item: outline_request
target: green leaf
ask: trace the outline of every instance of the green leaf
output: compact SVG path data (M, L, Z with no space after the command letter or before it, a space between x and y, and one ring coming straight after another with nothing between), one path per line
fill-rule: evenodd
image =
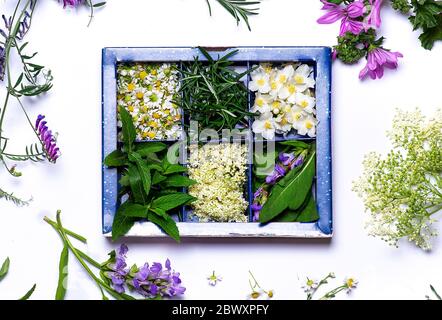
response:
M291 146L297 148L307 149L311 146L310 145L302 141L296 140L289 140L280 142L278 143L281 145Z
M195 200L195 198L187 194L183 193L174 193L172 194L166 195L158 198L152 201L151 208L158 208L167 211L177 207L183 205L190 203L190 202Z
M124 215L130 217L143 218L147 218L147 214L149 207L147 206L142 206L144 205L130 203L125 209L124 214Z
M305 163L299 171L294 175L290 173L276 184L272 188L270 195L263 207L260 216L260 222L263 223L270 221L286 209L297 210L302 204L311 188L315 172L315 152L312 152L307 158Z
M148 220L160 227L162 230L172 238L178 242L180 242L180 238L179 231L177 227L176 222L168 215L162 216L158 216L157 213L154 213L150 211L148 215Z
M184 176L177 174L178 175L173 175L166 178L162 184L163 185L166 187L188 187L197 183L193 180L185 176Z
M36 288L36 284L34 284L30 290L22 297L18 300L28 300L31 296L35 290Z
M3 263L1 268L0 269L0 281L6 276L9 270L10 262L10 260L8 256Z
M128 201L122 204L121 204L116 213L114 217L112 228L112 240L114 241L116 240L127 233L131 228L134 224L137 219L137 218L130 217L125 215L126 209L132 204Z
M121 151L120 150L116 150L112 152L107 156L106 157L104 161L104 164L109 167L116 167L123 166L127 164L127 155Z
M100 2L93 5L94 8L98 8L103 6L106 5L106 2Z
M163 170L164 170L163 174L167 175L171 174L176 173L186 172L187 170L184 166L177 164L173 164L169 163L166 157L165 157L162 164L163 166Z
M299 211L299 214L296 220L296 222L311 222L319 220L319 216L317 208L316 203L312 194L311 192L310 194L307 198L307 203L304 207L304 208Z
M69 249L68 248L67 244L65 243L62 251L60 256L59 267L59 273L58 284L55 297L56 300L64 300L65 295L66 293L66 289L68 274Z
M157 171L155 171L152 178L152 184L155 185L167 179L167 177L161 174Z
M132 151L133 145L133 143L136 137L136 132L131 115L128 112L124 107L120 107L119 110L120 117L122 124L123 141L126 148L129 152Z
M145 186L143 185L143 181L139 170L138 169L135 165L130 164L129 163L127 172L128 172L130 186L135 202L143 204L147 203L148 198L146 193L145 190ZM145 176L144 179L148 179Z
M130 155L129 153L129 158L131 161L135 161L138 171L144 188L145 196L149 195L150 190L151 186L151 178L150 169L147 163L145 163L141 157L136 153L131 153Z
M140 156L146 156L152 153L156 153L165 150L167 147L167 145L163 143L159 142L144 142L136 145L135 150Z
M424 28L422 33L419 37L420 40L423 48L430 50L432 49L436 41L442 41L442 12L438 18L438 26L431 28Z

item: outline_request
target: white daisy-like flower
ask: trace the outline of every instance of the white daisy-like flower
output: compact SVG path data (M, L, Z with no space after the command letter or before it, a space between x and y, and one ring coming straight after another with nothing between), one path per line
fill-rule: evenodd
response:
M275 120L273 117L272 113L268 112L267 112L263 114L253 122L252 127L253 132L257 134L261 134L265 139L269 139L270 140L274 138L275 134Z
M282 86L283 85L289 81L292 77L293 76L295 71L292 65L286 65L282 70L278 70L276 74L275 80L279 82Z
M286 112L288 121L292 124L293 128L297 130L297 129L301 123L301 121L305 116L305 114L301 108L295 105L291 107L290 111Z
M268 93L270 90L270 79L269 75L262 71L251 75L252 79L252 81L250 81L249 86L250 90L255 92L257 91L261 93Z
M270 111L270 105L273 101L272 97L266 94L264 94L258 93L256 96L254 103L254 104L251 110L252 112L256 112L258 111L261 113L265 113Z
M288 120L287 114L283 113L280 116L275 119L275 128L277 133L286 133L290 131L292 127L292 125Z
M287 100L287 102L294 104L297 92L297 89L293 81L290 81L284 85L279 91L278 94L278 98L282 99L283 100Z
M295 101L296 105L302 108L305 112L310 113L314 113L315 103L316 105L316 100L315 98L305 94L301 93L300 93L296 95Z
M351 277L349 277L345 279L344 284L347 289L347 293L350 293L352 290L353 289L357 287L358 283L358 282L355 278Z
M306 293L310 293L316 290L317 289L319 284L318 281L311 279L307 278L306 281L302 287Z
M216 275L214 270L213 273L208 277L207 278L208 282L209 280L209 285L214 286L216 286L217 283L223 280L222 279L221 277Z
M309 66L305 64L303 64L297 68L294 74L293 79L298 92L303 92L309 88L313 88L315 85L315 80L314 80L312 75L313 69Z
M316 135L316 129L317 121L312 115L308 114L307 113L297 124L297 128L298 134L303 135L307 135L310 137L315 137Z

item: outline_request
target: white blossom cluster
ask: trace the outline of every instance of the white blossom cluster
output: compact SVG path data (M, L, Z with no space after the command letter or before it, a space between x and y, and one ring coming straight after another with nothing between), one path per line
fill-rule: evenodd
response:
M189 177L198 182L189 188L189 194L197 198L192 204L194 212L201 222L247 222L247 217L244 213L248 206L248 203L244 197L244 188L246 181L247 147L238 143L228 143L214 144L210 143L199 147L196 145L190 145L189 170L188 168Z
M135 63L137 64L118 65L118 84L117 101L119 108L124 107L131 114L136 130L138 140L174 140L179 138L182 130L181 119L181 110L175 103L179 97L179 72L175 65L167 63L160 64L144 63Z

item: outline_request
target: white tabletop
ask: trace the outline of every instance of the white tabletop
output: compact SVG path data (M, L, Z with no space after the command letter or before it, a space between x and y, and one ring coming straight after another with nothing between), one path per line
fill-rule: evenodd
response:
M87 29L88 15L87 9L65 11L56 1L39 1L31 31L27 36L28 48L39 52L37 61L51 68L54 75L54 87L46 96L25 102L30 114L35 117L40 113L46 114L49 126L59 132L59 144L63 153L57 164L20 164L19 169L25 174L19 179L13 179L0 170L1 187L34 199L29 207L17 208L4 201L0 201L0 262L8 255L11 259L10 273L0 284L0 299L14 299L24 294L34 282L38 284L33 299L53 299L57 285L58 261L62 245L57 235L42 219L46 214L54 218L56 209L62 209L64 225L84 235L88 240L87 252L100 261L105 260L108 252L117 246L101 235L101 48L108 46L153 46L334 45L339 25L317 25L316 20L321 14L319 1L305 0L263 0L259 16L251 18L252 33L242 23L238 28L232 17L212 0L213 18L209 17L205 0L179 0L157 1L135 0L109 1L107 6L98 12L91 26ZM351 182L360 175L363 156L370 151L387 151L390 146L384 132L390 128L395 108L413 109L419 105L427 115L442 106L442 92L440 84L442 44L438 43L431 52L422 49L407 19L385 7L382 13L383 23L381 31L387 38L385 46L404 54L398 71L387 72L381 81L358 81L358 74L364 63L353 67L335 63L333 69L333 141L334 237L331 242L300 240L185 240L180 245L168 240L128 240L130 262L141 264L145 261L163 261L169 256L174 268L181 272L187 299L243 299L249 293L248 270L252 270L262 286L275 289L275 299L301 299L305 298L300 282L307 276L318 278L333 270L337 274L336 285L346 276L355 276L359 281L359 288L347 297L344 293L341 298L361 299L424 298L431 283L442 290L440 267L442 260L442 238L436 239L432 253L427 253L404 241L398 249L390 247L380 240L368 237L364 229L364 208L360 199L351 190ZM100 292L71 256L67 299L100 299ZM16 152L22 150L22 143L29 142L32 136L19 109L11 105L7 120L6 133L15 143ZM206 278L213 270L222 275L224 280L215 287L210 287ZM14 0L0 0L1 12L11 12ZM6 94L2 85L1 98Z

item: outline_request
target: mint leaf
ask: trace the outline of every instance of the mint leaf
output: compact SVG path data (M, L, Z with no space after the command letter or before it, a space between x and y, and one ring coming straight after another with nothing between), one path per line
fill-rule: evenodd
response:
M147 215L149 207L138 204L131 203L127 205L123 213L124 215L128 217L147 218Z
M195 184L197 182L187 177L178 174L167 177L162 184L166 187L188 187Z
M126 154L119 150L116 150L112 152L107 156L106 157L104 161L104 164L109 167L117 167L126 165L127 161L127 156Z
M132 153L128 155L130 160L135 162L142 182L144 188L145 196L149 195L150 190L151 186L151 178L150 169L147 163L136 153Z
M128 173L130 186L132 193L135 202L143 204L147 203L148 199L139 170L138 169L135 165L131 164L129 164L127 172Z
M138 219L136 218L130 217L125 215L126 210L131 206L131 202L126 202L122 204L121 204L116 213L114 217L112 228L112 240L114 241L116 240L127 233Z
M145 143L140 143L136 145L135 151L140 155L143 156L147 156L147 155L165 150L167 147L167 145L163 143L159 142L143 142Z
M432 49L436 41L441 41L442 39L442 13L441 13L438 19L438 26L437 26L433 28L424 28L422 33L419 37L420 42L421 40L422 47L428 50Z
M180 241L180 237L178 228L175 221L168 215L163 216L159 216L157 213L153 212L150 211L148 215L148 220L160 227L162 230L172 238L178 242Z
M167 179L167 177L161 174L157 171L155 171L152 178L152 184L155 185L162 182L163 181Z
M136 137L136 132L131 115L128 112L124 107L119 107L119 112L122 125L123 141L126 148L129 152L132 151L133 145L133 143Z
M195 200L195 198L187 194L183 193L173 193L158 198L152 201L151 206L152 209L158 208L167 211L180 206L183 205L190 203L190 202Z

